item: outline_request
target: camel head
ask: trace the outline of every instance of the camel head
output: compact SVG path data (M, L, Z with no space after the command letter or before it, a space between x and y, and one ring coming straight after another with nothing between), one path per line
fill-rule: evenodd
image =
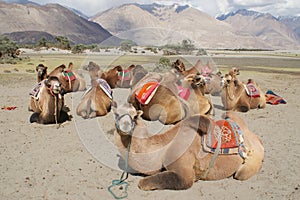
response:
M38 64L40 65L36 66L36 71L38 75L38 77L42 78L43 76L47 74L47 67L42 64Z
M237 78L236 80L236 77L229 74L225 74L222 80L222 83L223 87L227 87L233 82L235 86L237 86L239 82Z
M84 70L85 69L88 71L99 71L100 70L100 66L97 64L91 61L90 61L87 66L84 66Z
M236 67L231 67L233 68L229 71L229 75L232 75L230 76L235 77L240 74L239 69Z
M71 61L68 66L68 70L73 70L74 66L74 65Z
M128 135L132 134L136 124L136 120L142 115L143 111L137 111L131 104L127 103L117 106L117 102L113 102L112 108L114 115L115 121L115 125L118 132L123 135Z
M184 63L179 59L176 60L176 61L172 63L171 67L177 70L177 71L181 73L185 71L186 71Z
M191 74L185 77L184 80L186 82L190 85L191 85L192 88L195 89L199 87L204 87L206 84L205 78L199 73L195 74Z
M58 78L54 76L50 76L45 82L45 84L47 88L52 96L57 95L61 93L61 84L58 79Z

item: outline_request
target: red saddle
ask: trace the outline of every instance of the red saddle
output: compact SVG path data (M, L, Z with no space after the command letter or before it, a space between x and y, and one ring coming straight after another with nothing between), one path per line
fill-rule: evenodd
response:
M136 98L141 104L146 105L150 102L156 91L159 85L159 82L152 81L144 84L139 90L135 92L135 96Z

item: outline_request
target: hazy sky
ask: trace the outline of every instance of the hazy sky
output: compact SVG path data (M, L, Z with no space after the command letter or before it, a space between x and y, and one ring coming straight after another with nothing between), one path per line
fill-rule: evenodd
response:
M184 4L188 4L201 10L214 17L217 15L243 8L260 12L268 12L275 16L282 15L289 15L300 16L300 0L185 0L181 1L177 0L137 0L134 1L130 0L29 0L40 4L51 3L59 3L62 5L74 8L80 11L89 16L93 15L97 13L108 9L112 7L118 6L125 3L132 3L134 2L144 4L150 4L154 2L162 4L171 4L175 3ZM5 0L8 1L17 1L15 0Z

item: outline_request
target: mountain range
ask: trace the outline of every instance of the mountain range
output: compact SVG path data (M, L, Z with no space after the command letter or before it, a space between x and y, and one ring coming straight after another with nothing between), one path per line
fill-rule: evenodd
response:
M109 32L96 23L87 20L79 16L72 11L58 4L47 4L43 6L26 1L25 5L23 0L23 4L17 3L10 4L2 2L0 2L0 35L5 34L13 37L19 43L24 43L24 41L32 41L32 43L36 43L41 37L52 35L53 37L58 36L65 36L73 43L89 44L96 43L100 43L112 36Z
M33 41L32 36L36 35L35 41L43 35L50 39L51 36L62 35L67 37L74 43L80 43L84 44L99 43L109 39L110 43L120 44L120 38L134 41L137 45L153 45L178 44L184 39L188 39L194 42L195 46L203 48L214 48L281 49L300 49L300 17L275 17L267 13L259 13L254 11L244 10L240 10L223 15L215 18L197 9L187 5L183 5L140 4L135 3L127 4L112 8L89 18L78 11L70 8L66 8L57 4L47 4L43 6L32 3L26 0L18 0L17 4L0 3L0 34L8 34L19 42L24 41ZM24 39L24 35L30 36L32 40Z

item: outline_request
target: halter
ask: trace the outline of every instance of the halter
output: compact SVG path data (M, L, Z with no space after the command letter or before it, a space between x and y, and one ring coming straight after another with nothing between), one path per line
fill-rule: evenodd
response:
M125 181L128 177L128 165L130 146L131 144L130 139L129 141L126 152L125 165L125 169L122 173L121 177L117 180L113 180L111 185L107 188L108 190L112 195L115 199L123 199L127 197L128 196L127 191L129 183ZM117 117L117 115L113 116L115 117L115 125L118 131L122 133L129 133L130 136L132 136L132 133L135 126L135 123L131 116L127 113ZM131 120L131 128L129 132L125 132L121 130L119 124L119 120L125 116L129 116ZM125 194L121 196L118 196L114 193L112 188L122 186L122 185L124 186L124 190Z
M136 124L135 125L135 121L133 119L130 114L126 113L120 116L115 115L115 125L117 130L121 133L125 133L130 135L131 136ZM131 121L131 127L130 131L126 132L124 132L124 131L120 129L120 125L119 122L121 118L126 117L124 116L129 116L129 117Z

